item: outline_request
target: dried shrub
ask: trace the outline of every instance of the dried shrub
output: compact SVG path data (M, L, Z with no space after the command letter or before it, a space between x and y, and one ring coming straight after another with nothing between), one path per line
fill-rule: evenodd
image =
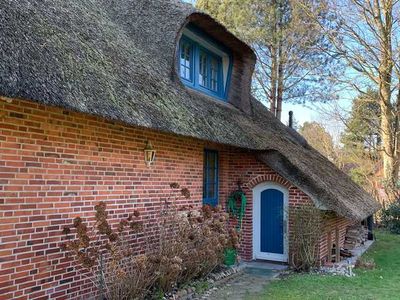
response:
M218 207L214 208L207 206L196 209L192 207L181 207L177 205L180 198L190 199L190 192L186 188L182 188L174 182L171 186L171 192L168 198L160 200L160 216L156 230L151 232L144 227L140 218L140 214L137 210L129 217L120 221L114 228L109 224L106 204L102 202L95 206L95 224L90 224L78 217L74 220L73 226L64 228L63 232L66 236L67 242L63 245L63 249L73 256L79 267L89 270L88 274L95 284L102 299L142 299L152 292L167 292L176 286L206 275L222 263L225 247L237 247L239 239L235 230L230 228L227 221L228 215ZM137 256L135 238L140 236L149 242L146 253Z
M355 267L359 269L369 269L367 270L375 269L376 265L374 260L373 258L369 258L365 257L361 256L363 257L358 258L356 262Z
M151 290L157 278L155 267L150 261L147 255L139 255L135 256L123 257L119 263L117 268L113 268L108 271L110 271L106 287L107 287L105 295L107 299L143 299Z
M313 206L309 205L303 205L305 206L298 207L291 212L293 219L292 227L291 266L297 271L308 271L313 268L318 266L318 253L319 249L318 247L321 235L322 227L322 216L319 210Z
M92 224L85 222L79 217L74 219L72 227L64 227L63 232L66 236L67 242L61 246L63 250L67 251L75 260L78 266L88 271L87 274L96 286L102 299L133 299L142 298L146 295L156 279L153 269L146 256L134 256L135 253L129 242L143 231L140 219L140 213L136 210L133 215L126 219L121 220L114 231L107 220L108 214L105 203L101 202L95 207L95 222Z
M220 207L213 208L209 206L205 206L200 210L193 209L193 207L183 207L179 208L176 204L179 197L190 198L190 193L185 189L180 189L179 184L171 184L172 193L170 197L161 203L160 223L159 224L159 242L157 252L152 255L152 259L155 264L159 264L157 285L156 288L164 292L171 290L176 285L185 283L195 278L201 277L209 273L222 263L223 259L223 252L227 245L229 240L228 226L227 219L228 215L220 209Z

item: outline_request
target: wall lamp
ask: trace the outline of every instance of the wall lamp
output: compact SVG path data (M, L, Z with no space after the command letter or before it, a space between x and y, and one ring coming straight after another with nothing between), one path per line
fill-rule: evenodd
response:
M146 146L144 150L145 160L146 165L149 167L154 163L156 151L154 150L152 145L150 141L147 141L146 144Z

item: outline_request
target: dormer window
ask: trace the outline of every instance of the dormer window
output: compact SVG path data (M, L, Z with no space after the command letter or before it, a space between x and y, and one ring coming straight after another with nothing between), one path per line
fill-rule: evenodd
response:
M179 55L179 72L182 82L188 87L222 100L226 100L227 92L231 70L231 56L228 50L226 49L197 28L193 26L188 26L184 31L180 42Z

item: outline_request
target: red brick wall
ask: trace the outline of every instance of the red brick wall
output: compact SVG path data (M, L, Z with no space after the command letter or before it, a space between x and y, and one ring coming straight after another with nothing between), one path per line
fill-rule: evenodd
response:
M3 98L0 102L0 249L0 299L58 299L73 298L89 292L92 287L89 281L78 290L78 282L83 279L82 274L75 273L70 262L59 249L62 229L76 216L93 217L93 206L100 201L106 201L114 219L125 217L135 209L140 210L144 219L149 223L157 221L160 198L168 196L170 182L178 182L192 191L191 204L201 205L202 189L202 164L204 143L196 140L168 135L107 122L97 118L69 112L56 108L40 106L34 103L14 100L8 104ZM143 150L147 139L151 140L157 152L157 160L153 168L145 167ZM180 204L188 204L187 199Z
M253 233L252 219L253 197L252 190L257 184L264 182L274 182L286 187L289 191L289 237L292 220L292 216L290 212L298 206L311 203L310 198L296 187L292 185L286 180L280 176L266 165L258 161L253 154L239 149L228 149L230 150L221 152L221 164L224 168L223 176L221 179L221 199L226 200L230 192L237 188L236 183L240 180L243 184L243 189L246 194L247 202L245 217L243 223L243 233L241 247L241 254L244 260L251 260L253 257L253 248L252 231ZM290 240L289 242L289 252L290 250Z
M179 205L193 204L199 207L202 202L203 148L212 148L220 151L220 202L224 203L229 193L234 190L238 179L242 181L248 198L241 255L246 259L252 259L252 189L256 184L266 181L276 181L289 188L290 206L294 207L310 201L306 195L283 179L262 163L258 162L250 152L188 138L118 124L95 117L66 111L58 108L41 106L36 103L0 97L0 299L77 299L94 291L91 282L81 273L76 272L71 262L59 249L63 227L72 223L72 219L77 216L93 218L93 205L105 200L114 221L125 217L136 209L140 210L143 219L149 224L157 222L160 199L168 196L170 182L177 182L190 189L192 196L190 200L181 200ZM148 139L157 151L155 165L147 169L143 160L143 150Z

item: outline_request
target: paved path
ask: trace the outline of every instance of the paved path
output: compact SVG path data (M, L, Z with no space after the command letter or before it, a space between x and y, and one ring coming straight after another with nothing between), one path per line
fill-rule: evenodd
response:
M219 300L243 300L250 297L256 296L261 293L266 285L274 278L279 275L280 271L286 269L286 266L272 264L261 262L254 262L247 264L242 274L229 280L224 284L218 288L214 288L203 296L202 299Z

